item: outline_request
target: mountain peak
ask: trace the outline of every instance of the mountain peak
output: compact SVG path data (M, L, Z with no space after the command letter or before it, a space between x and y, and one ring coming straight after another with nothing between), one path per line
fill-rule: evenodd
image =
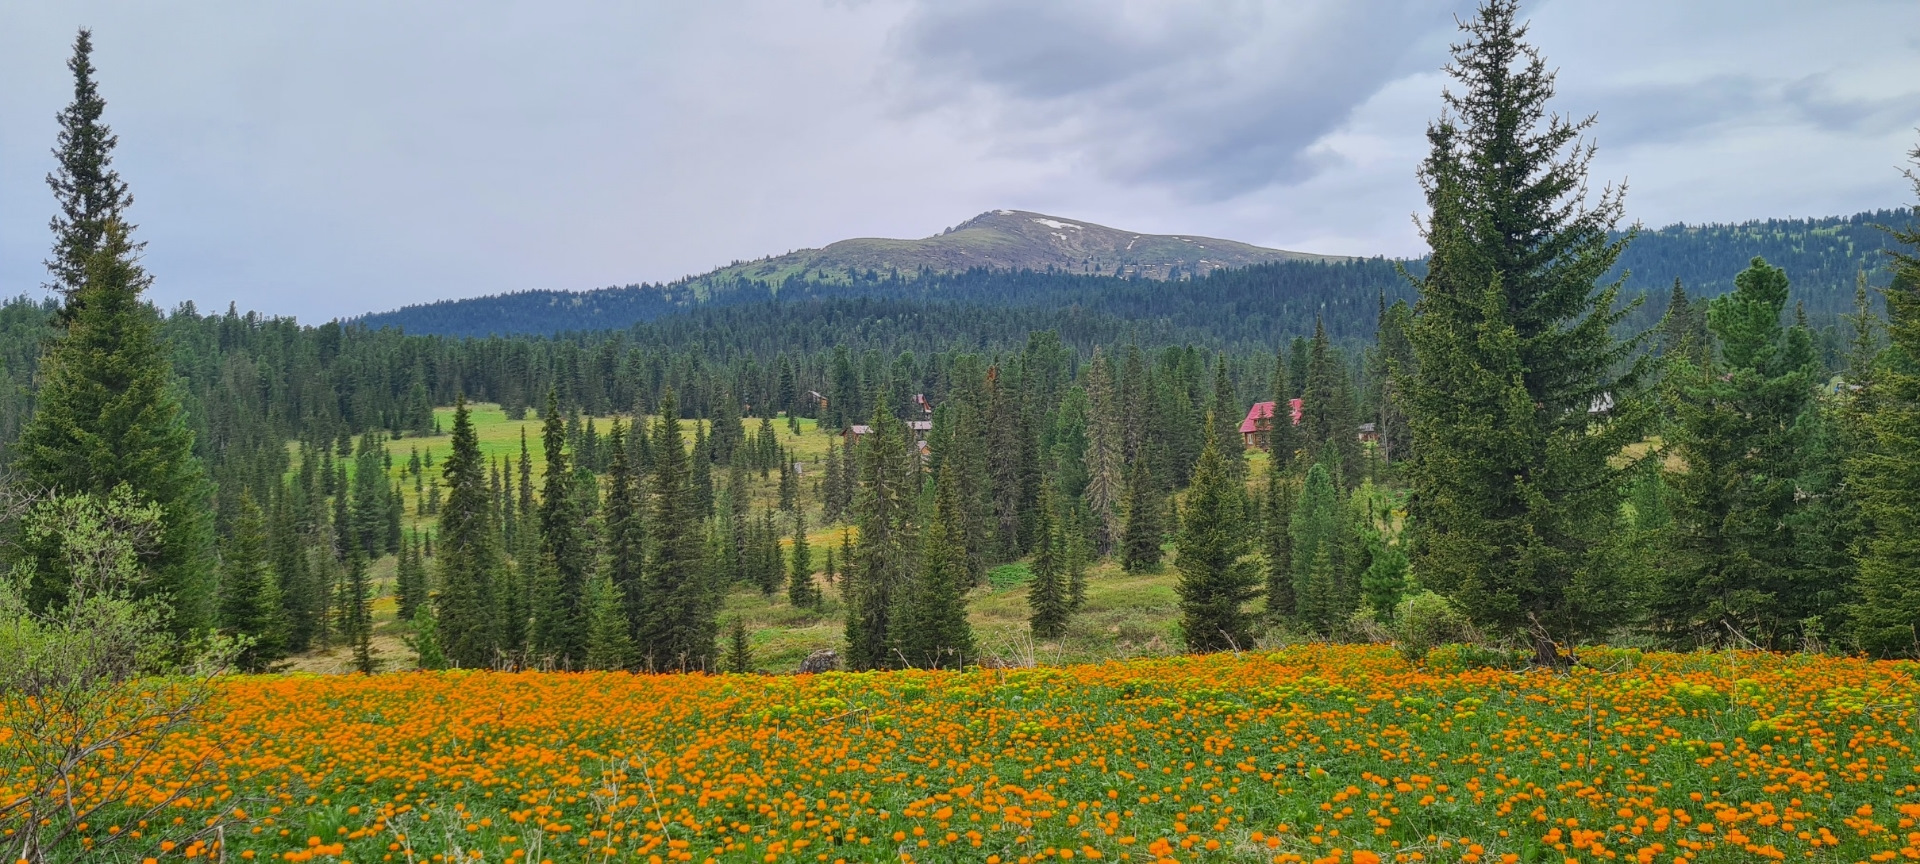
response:
M997 209L987 211L934 236L918 239L857 238L723 269L714 274L774 282L788 278L829 278L851 271L949 272L980 268L999 270L1053 270L1092 275L1117 275L1156 279L1199 277L1212 270L1285 260L1338 260L1342 258L1255 246L1234 241L1191 235L1164 235L1125 231L1089 222L1025 210Z

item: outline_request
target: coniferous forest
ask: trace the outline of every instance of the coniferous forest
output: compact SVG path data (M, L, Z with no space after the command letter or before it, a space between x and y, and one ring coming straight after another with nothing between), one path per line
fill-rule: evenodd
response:
M1246 652L1338 643L1389 645L1405 662L1568 675L1588 656L1727 650L1920 660L1920 231L1913 207L1840 218L1633 230L1631 200L1589 173L1591 124L1555 102L1555 78L1507 0L1491 0L1466 22L1418 175L1427 254L1416 260L1269 264L1170 282L1048 272L852 273L767 284L629 286L565 305L536 293L432 305L315 326L250 312L154 308L118 147L84 30L72 47L73 99L58 120L48 295L0 305L0 432L8 626L0 645L19 666L1 713L48 704L53 680L78 704L114 704L105 686L240 672L458 670L674 673L993 669L1139 656ZM87 833L33 802L48 786L0 802L9 840L36 862ZM184 729L205 696L163 705L141 728ZM1920 147L1906 191L1920 203ZM1158 691L1135 679L1118 699Z

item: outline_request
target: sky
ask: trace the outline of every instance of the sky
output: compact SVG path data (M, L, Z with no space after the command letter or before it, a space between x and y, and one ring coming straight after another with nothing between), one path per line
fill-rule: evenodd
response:
M1025 209L1137 231L1211 236L1322 254L1419 255L1417 167L1428 122L1438 114L1448 48L1472 3L1453 0L1058 0L714 0L671 2L113 2L17 0L0 7L0 296L44 295L55 115L72 96L65 63L76 27L90 27L120 174L130 185L156 302L326 320L444 298L665 281L727 264L855 236L923 237L994 208ZM1628 218L1649 225L1843 214L1913 203L1900 171L1920 132L1920 4L1907 0L1545 0L1524 5L1533 41L1558 73L1557 112L1596 115L1594 183L1626 182Z

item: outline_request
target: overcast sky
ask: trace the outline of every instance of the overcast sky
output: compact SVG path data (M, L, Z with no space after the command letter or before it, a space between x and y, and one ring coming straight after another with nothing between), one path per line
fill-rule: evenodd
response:
M1465 4L1451 0L1278 0L1271 2L708 0L699 3L15 2L0 7L0 293L41 293L53 202L45 184L58 111L72 96L64 61L76 26L93 27L100 81L159 302L250 308L314 321L437 299L534 288L575 289L676 278L727 263L858 236L924 237L992 208L1029 209L1133 230L1207 235L1319 253L1417 255L1415 166L1444 81L1439 70ZM1533 40L1559 71L1560 111L1598 114L1596 180L1627 180L1629 216L1647 224L1838 214L1911 203L1898 171L1920 125L1920 4L1909 0L1549 0L1528 5Z

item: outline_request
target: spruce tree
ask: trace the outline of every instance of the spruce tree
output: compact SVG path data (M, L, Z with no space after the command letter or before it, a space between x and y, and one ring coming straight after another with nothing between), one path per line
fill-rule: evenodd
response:
M484 468L476 434L464 397L456 401L450 453L441 466L450 491L439 524L440 544L436 558L440 569L436 614L439 642L452 666L484 669L494 660L497 636L493 582L499 559L485 485Z
M93 76L91 31L84 28L78 30L67 66L73 77L73 100L58 114L59 130L55 150L56 170L46 178L60 208L49 226L55 236L52 257L45 262L52 278L49 287L63 294L62 322L70 322L85 301L79 296L89 278L92 259L108 245L109 223L119 222L128 234L134 226L124 223L125 212L133 200L127 185L112 167L112 153L118 138L101 120L105 105ZM138 253L141 244L127 244L126 253L131 256Z
M827 523L838 522L844 515L846 498L845 494L842 467L837 448L833 440L829 437L821 491L823 502L823 518Z
M1867 526L1856 584L1857 601L1851 609L1851 632L1859 648L1876 657L1920 657L1920 228L1889 232L1901 248L1893 255L1894 280L1885 291L1889 314L1888 333L1890 342L1857 399L1866 401L1864 429L1867 446L1856 451L1846 466ZM1920 147L1910 153L1916 167L1907 173L1920 193Z
M644 593L645 527L643 478L637 478L631 466L626 427L616 418L609 433L609 458L605 507L605 533L606 567L610 577L624 599L629 635L637 637L644 619L646 604ZM646 434L637 418L631 434L642 437Z
M842 593L846 600L847 665L853 669L873 669L893 665L889 653L893 643L890 620L914 569L910 556L913 538L912 511L917 487L910 488L909 452L903 426L887 409L884 400L877 399L869 437L858 447L861 460L860 489L853 509L859 537L847 564L849 575Z
M309 556L308 539L299 532L293 506L289 501L290 491L284 490L274 496L270 540L272 548L273 568L280 578L281 619L285 626L285 648L290 653L303 652L310 647L316 628L316 618L324 615L320 590L314 583L314 575Z
M964 528L959 486L954 477L954 464L944 464L936 484L933 514L922 535L922 562L896 636L898 649L910 667L960 669L968 659L976 656L972 631L966 613L964 592L970 579L962 532Z
M541 600L555 605L534 610L547 629L537 634L544 650L553 654L563 665L576 666L584 659L586 581L591 566L589 548L584 534L584 519L575 496L573 467L566 449L566 431L558 409L557 392L549 390L543 417L542 437L545 462L541 499L538 508L542 555L551 556L555 582Z
M1525 36L1514 0L1489 0L1461 27L1469 34L1447 69L1463 89L1445 94L1446 112L1428 128L1431 151L1419 174L1431 212L1422 226L1431 251L1411 336L1418 369L1405 388L1412 438L1410 519L1416 533L1413 565L1422 583L1454 598L1477 624L1503 635L1526 634L1543 666L1569 662L1560 649L1600 632L1617 620L1621 582L1606 554L1627 466L1609 464L1626 446L1643 440L1653 415L1640 393L1648 366L1638 337L1618 341L1612 331L1628 310L1614 309L1619 286L1596 287L1624 247L1608 235L1623 211L1619 192L1609 188L1590 206L1583 202L1591 150L1577 142L1592 120L1567 120L1548 111L1554 77Z
M284 655L285 638L278 581L269 556L266 520L248 489L240 492L237 517L224 549L219 590L218 624L223 632L251 640L235 661L243 671L260 672Z
M1292 517L1295 505L1296 482L1284 474L1276 460L1269 465L1267 488L1263 500L1266 512L1262 524L1264 544L1262 549L1267 569L1266 596L1266 613L1275 623L1292 619L1297 615L1297 606L1292 538Z
M630 636L626 600L620 587L604 572L591 579L589 587L584 660L586 669L611 671L625 669L632 664L633 644Z
M647 617L636 647L642 664L653 671L690 671L712 668L717 626L715 599L706 581L706 552L703 525L706 513L700 509L674 394L670 389L663 394L652 447L654 464L649 505L651 544L645 579ZM696 452L694 459L705 459L704 454Z
M162 517L157 554L145 562L151 575L140 582L141 593L167 606L172 633L183 638L212 627L215 574L209 481L200 461L193 455L194 437L173 386L173 369L161 342L155 312L140 297L149 282L120 223L109 220L99 248L89 260L65 333L55 340L37 370L40 383L34 411L16 446L16 467L28 483L66 494L90 494L103 498L123 484L139 499L161 507ZM21 549L39 562L27 594L34 608L50 608L65 600L68 580L51 550Z
M1819 591L1819 585L1804 584L1793 515L1803 506L1799 477L1811 424L1816 363L1811 333L1802 327L1782 325L1790 287L1785 272L1758 258L1735 279L1736 291L1714 299L1709 307L1709 328L1719 344L1718 358L1696 367L1683 353L1674 355L1669 383L1675 399L1671 445L1683 466L1667 474L1669 524L1666 557L1650 601L1655 628L1673 642L1689 648L1744 638L1772 648L1796 633L1804 615L1795 615L1794 593Z
M1029 621L1034 637L1044 639L1056 639L1064 635L1071 612L1071 604L1061 532L1052 500L1044 500L1037 511L1034 529L1035 541L1031 566L1033 577L1029 587L1028 602L1030 612Z
M1362 472L1361 457L1350 381L1345 364L1329 341L1322 322L1316 319L1315 332L1311 345L1306 380L1306 389L1302 395L1301 435L1311 460L1331 464L1334 481L1345 488L1357 482Z
M1157 572L1162 564L1164 529L1160 491L1152 475L1146 459L1134 461L1127 475L1126 502L1126 520L1121 540L1122 568L1127 573L1144 573Z
M364 551L357 544L349 547L346 565L346 579L340 605L342 612L342 634L347 640L352 650L354 669L362 674L372 675L377 669L372 650L372 587L367 573L368 563Z
M807 523L804 511L795 511L788 583L788 600L795 608L817 608L821 602L821 593L813 578L812 558L807 535Z
M1188 651L1205 652L1251 648L1251 618L1244 605L1257 595L1261 580L1253 561L1247 560L1250 551L1244 489L1236 480L1217 439L1210 438L1201 453L1186 498L1176 545L1178 578L1175 589L1180 602L1182 631Z
M419 540L417 531L403 541L397 560L395 585L396 615L401 621L412 621L427 597L424 564L420 556Z
M1209 433L1222 455L1229 474L1237 481L1244 482L1247 475L1244 443L1238 429L1243 413L1235 396L1226 370L1226 359L1223 355L1216 359L1213 387L1209 402Z
M1303 628L1322 635L1330 635L1343 610L1339 608L1335 577L1339 547L1339 521L1342 516L1338 490L1325 463L1316 463L1309 468L1289 521L1294 606L1296 619Z
M1271 395L1274 405L1266 432L1266 446L1269 454L1272 473L1283 474L1291 470L1300 449L1299 430L1293 421L1291 402L1296 392L1288 367L1285 352L1276 352Z
M728 646L722 664L724 671L735 674L748 674L754 672L754 662L748 634L743 619L736 616L729 622L728 635Z
M1122 437L1119 419L1116 414L1111 365L1097 347L1083 383L1088 399L1087 446L1085 459L1087 479L1084 495L1091 520L1090 526L1097 554L1103 556L1109 553L1120 536L1120 513L1124 488L1122 465Z

